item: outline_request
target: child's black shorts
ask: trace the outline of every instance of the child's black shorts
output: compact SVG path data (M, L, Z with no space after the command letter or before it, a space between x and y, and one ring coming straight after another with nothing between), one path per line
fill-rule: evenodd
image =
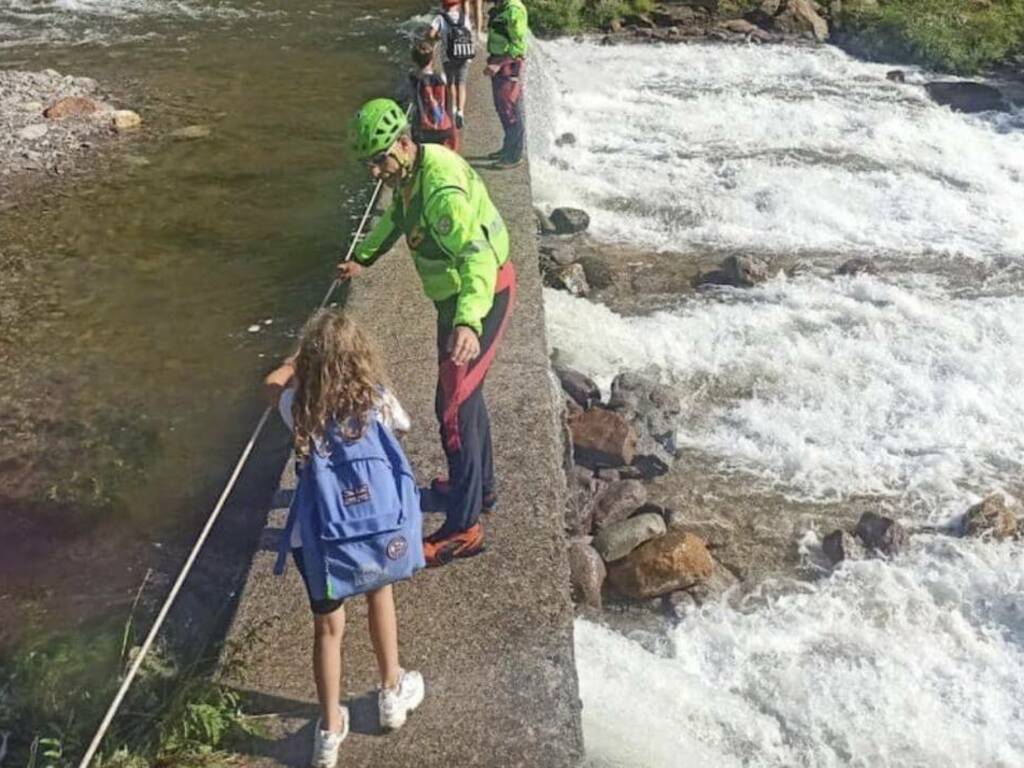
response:
M305 585L312 612L317 615L326 615L332 613L344 604L344 599L332 599L314 600L311 594L304 566L302 554L302 547L291 549L293 558Z
M445 61L443 65L446 78L449 85L458 85L463 84L466 80L470 62L468 61L455 62Z

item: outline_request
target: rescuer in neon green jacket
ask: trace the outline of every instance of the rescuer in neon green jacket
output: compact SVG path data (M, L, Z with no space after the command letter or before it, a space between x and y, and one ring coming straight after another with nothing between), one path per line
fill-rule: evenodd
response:
M478 516L496 504L489 420L481 386L511 312L515 291L514 269L509 259L509 234L480 177L460 156L440 145L418 145L411 139L405 112L390 99L374 99L363 106L353 121L350 138L356 155L366 162L370 175L395 190L390 207L355 250L353 261L338 264L339 279L350 279L375 262L404 235L424 290L437 308L439 374L436 407L449 473L433 484L433 494L447 512L445 525L423 541L428 565L441 565L455 558L475 555L483 550L483 535Z

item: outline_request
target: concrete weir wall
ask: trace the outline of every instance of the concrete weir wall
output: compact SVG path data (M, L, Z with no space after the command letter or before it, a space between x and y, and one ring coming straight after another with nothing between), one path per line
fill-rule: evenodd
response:
M352 734L344 745L340 765L432 768L482 766L549 768L577 765L582 753L579 699L573 652L572 611L563 527L564 489L560 441L550 382L536 236L528 168L492 171L483 162L477 166L509 228L518 280L517 306L485 388L493 424L499 508L483 520L489 550L481 556L422 573L397 589L402 664L423 671L428 689L424 705L399 733L379 734L375 699L376 668L367 632L364 600L348 601L343 689L352 713ZM250 765L308 765L312 741L315 694L310 667L312 623L305 595L293 564L284 577L272 576L273 552L287 510L275 508L269 515L263 546L256 552L228 640L235 660L223 673L229 683L250 694L255 707L269 713L269 737L256 743ZM366 270L353 288L348 307L379 341L394 385L415 423L404 443L422 484L445 469L432 407L436 375L434 309L422 292L404 244ZM469 159L499 147L501 130L490 102L490 88L478 59L472 70L463 152ZM281 488L295 485L289 464ZM424 528L431 531L440 518L428 514Z

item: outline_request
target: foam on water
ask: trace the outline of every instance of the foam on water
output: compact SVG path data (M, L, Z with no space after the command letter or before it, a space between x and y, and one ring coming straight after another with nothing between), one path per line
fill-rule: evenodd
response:
M535 194L551 205L579 203L593 215L593 232L608 239L677 250L693 247L731 247L765 251L828 250L875 256L879 251L910 255L936 252L982 258L1024 254L1024 133L997 116L966 117L932 104L919 86L888 83L885 66L859 63L832 49L776 47L644 46L601 47L594 44L560 41L541 44L541 70L531 97L531 148ZM566 131L576 135L576 144L558 147L551 140Z
M740 610L714 604L690 616L671 633L671 653L660 658L627 638L580 619L576 625L576 654L583 702L583 721L589 761L594 768L677 768L684 766L810 768L857 766L876 768L1010 768L1024 763L1024 567L1020 548L1010 544L994 546L937 539L922 542L913 554L897 563L867 562L847 564L822 585L772 597L751 596Z
M677 251L808 252L902 257L916 272L851 278L780 277L752 290L723 289L682 297L673 309L631 318L555 290L545 292L549 340L570 364L607 386L616 372L655 366L684 396L679 439L754 496L768 488L807 503L867 495L884 496L898 515L943 521L992 488L1020 483L1024 449L1024 307L1019 266L1024 259L1024 127L1021 114L968 117L934 106L917 87L888 83L885 66L860 63L830 49L773 47L607 46L560 41L537 45L531 90L531 170L538 203L586 208L596 237ZM588 760L593 768L739 767L1008 768L1024 764L1024 560L1019 545L917 536L899 560L849 563L821 582L771 582L740 602L710 604L668 632L668 652L656 655L630 639L580 619L575 632ZM975 268L942 269L952 255L971 260ZM558 147L553 138L571 131L578 141Z
M136 41L155 34L151 29L143 33L133 29L132 24L182 20L217 20L226 21L267 15L260 5L216 0L43 0L10 0L0 5L0 48L54 44L109 44Z
M970 493L1020 474L1024 447L1024 298L1016 296L953 300L936 281L920 278L900 286L870 277L827 279L808 277L794 280L776 279L757 289L691 299L674 311L624 318L601 305L551 290L546 293L549 343L563 352L565 360L607 386L615 372L657 365L677 383L685 398L680 433L682 443L717 457L724 469L736 468L799 499L839 498L853 494L909 495L925 499L935 515L955 511L946 504L967 502ZM603 329L595 344L593 328Z

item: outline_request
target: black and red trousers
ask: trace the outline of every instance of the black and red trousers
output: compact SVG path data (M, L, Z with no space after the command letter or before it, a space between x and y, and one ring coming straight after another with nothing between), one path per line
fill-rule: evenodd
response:
M493 57L488 63L499 64L499 69L492 79L492 94L495 107L504 132L503 144L501 150L501 160L508 162L517 162L522 158L525 145L525 115L524 104L525 62L522 58L512 59Z
M484 379L493 361L513 308L516 288L514 267L509 261L499 268L492 307L482 322L479 356L465 365L457 366L449 359L448 342L453 330L457 296L438 303L437 340L439 373L435 404L441 439L448 466L449 490L447 494L446 517L441 533L446 536L467 530L479 521L484 494L494 494L495 487L490 420L483 392Z

